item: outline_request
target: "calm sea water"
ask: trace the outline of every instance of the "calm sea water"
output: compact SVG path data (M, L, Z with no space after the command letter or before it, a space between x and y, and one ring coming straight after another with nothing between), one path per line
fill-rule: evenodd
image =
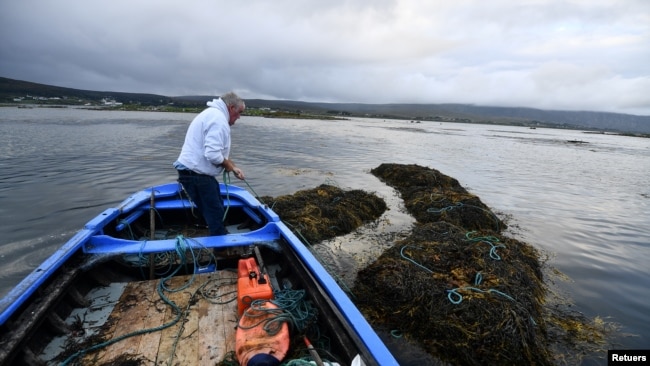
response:
M253 194L275 196L330 183L345 189L362 189L382 195L392 208L373 231L388 235L370 235L363 240L338 239L329 244L335 265L359 268L391 244L391 234L407 232L413 219L403 213L394 191L368 172L382 163L417 164L433 168L456 179L500 215L510 217L511 235L540 249L550 256L549 264L568 276L568 280L555 285L574 303L573 308L590 317L601 317L621 325L620 348L650 348L650 195L650 139L586 133L577 131L463 124L364 119L341 121L289 120L242 117L233 128L233 158L244 171ZM176 180L176 174L172 167L193 114L141 112L96 111L68 108L0 108L0 297L8 291L92 217L140 188Z

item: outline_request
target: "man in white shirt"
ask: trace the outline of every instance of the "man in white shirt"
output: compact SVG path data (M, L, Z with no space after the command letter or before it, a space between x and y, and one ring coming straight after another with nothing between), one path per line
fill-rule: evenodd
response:
M245 179L244 174L229 157L231 144L230 129L245 109L245 102L233 92L229 92L217 99L207 102L208 107L194 118L188 128L182 150L174 166L178 171L179 177L178 181L202 214L208 226L210 235L223 235L227 233L223 223L224 209L220 193L219 184L216 177L224 171L234 173L235 177L241 180Z

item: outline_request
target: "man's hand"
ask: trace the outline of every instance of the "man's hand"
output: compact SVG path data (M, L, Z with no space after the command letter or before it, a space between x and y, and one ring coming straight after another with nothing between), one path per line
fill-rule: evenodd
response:
M245 178L244 174L242 170L236 167L234 167L232 171L233 172L235 177L241 180L244 180Z
M239 180L244 180L245 178L243 171L237 167L235 165L230 159L225 159L222 163L222 165L227 172L233 172L236 178L241 179Z

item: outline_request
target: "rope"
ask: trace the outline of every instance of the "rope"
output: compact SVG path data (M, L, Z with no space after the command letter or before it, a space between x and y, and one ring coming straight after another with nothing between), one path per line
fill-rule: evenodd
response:
M490 257L495 260L501 260L501 257L497 254L496 249L499 248L506 248L505 245L501 244L496 245L492 242L499 242L498 238L494 236L483 236L471 237L472 234L476 233L475 231L471 231L466 233L466 239L471 242L485 243L491 246L489 254Z
M262 318L258 322L248 326L243 326L240 319L237 326L242 329L251 329L263 324L263 329L270 335L276 335L282 328L282 323L291 323L291 315L280 308L267 308L263 306L269 301L267 300L254 300L249 307L244 311L244 315L249 318ZM253 313L257 311L257 314ZM270 313L273 316L269 316Z
M400 250L400 254L403 258L430 273L434 273L432 270L422 265L411 258L406 256L404 253L404 249L407 247L411 247L422 250L421 249L423 248L419 247L408 245L404 245Z
M244 179L243 181L247 186L253 193L254 197L260 201L260 203L265 204L261 199L259 196L248 182L248 181Z
M227 203L222 220L223 221L225 222L226 217L230 207L229 187L230 183L230 176L228 172L224 169L222 177L222 179L226 188L226 199Z
M314 322L318 314L317 310L309 300L307 299L305 290L287 290L274 291L274 299L270 301L290 315L290 323L292 330L296 330L300 334L304 333L308 326Z
M492 293L503 296L512 301L515 301L515 299L505 293L498 290L493 289L483 290L475 287L469 286L465 286L449 290L446 290L448 299L454 304L459 304L463 301L463 297L458 291L464 290L468 290L483 293ZM409 245L405 245L400 249L400 253L403 258L430 273L435 273L432 270L422 265L404 254L404 250L408 247L412 247L417 249L421 249L423 248ZM481 272L478 272L475 277L474 285L480 285L483 279ZM479 240L486 240L484 236ZM472 240L476 240L478 238L472 238ZM469 238L469 232L467 236ZM495 247L493 244L493 249Z
M283 323L287 323L291 328L292 333L304 334L309 325L313 324L318 314L317 310L307 298L305 290L282 290L280 291L274 291L274 300L254 300L245 312L245 316L249 318L261 318L258 322L249 326L244 326L239 322L238 327L245 329L251 329L263 325L263 329L270 335L276 335L281 329ZM267 302L273 303L278 308L265 308Z
M478 206L466 204L462 202L455 203L457 204L444 207L439 209L435 208L428 208L427 211L429 213L441 214L447 211L451 211L453 209L462 207L466 207L475 208L483 211L489 214L494 220L496 224L496 231L499 232L500 230L498 217L491 211Z
M448 294L448 298L452 303L457 305L461 303L464 297L457 291L465 290L469 290L478 292L483 293L495 293L504 297L512 301L515 301L515 299L508 295L500 291L493 289L483 290L475 287L469 286L465 286L449 290L446 290Z
M157 287L157 291L161 299L173 309L173 311L176 315L172 321L157 327L135 331L131 333L120 336L111 340L100 343L79 351L70 356L60 364L61 366L65 366L69 364L77 358L82 356L88 353L111 345L128 338L139 335L159 331L171 327L179 321L182 315L182 313L177 305L166 297L163 292L163 283L166 278L161 278Z
M461 290L470 290L479 292L484 293L495 293L505 297L512 301L516 301L512 297L500 291L494 289L482 290L475 287L466 286L450 290L447 290L448 294L448 299L454 304L459 304L462 302L463 298L461 294L456 291ZM481 272L477 272L474 282L476 286L480 285L483 279Z
M440 209L428 208L427 211L429 213L435 213L440 214L458 207L463 206L463 202L459 202L454 205L448 206Z

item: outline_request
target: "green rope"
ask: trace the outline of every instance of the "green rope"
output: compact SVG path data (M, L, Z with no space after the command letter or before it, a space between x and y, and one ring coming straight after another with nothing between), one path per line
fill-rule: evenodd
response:
M162 277L157 286L157 291L162 300L171 307L176 315L172 321L157 327L139 330L118 337L92 346L77 352L70 356L59 365L64 366L69 364L77 358L82 356L88 353L111 345L128 338L139 335L159 331L170 327L177 323L180 319L182 314L178 306L164 295L162 284L165 279Z
M449 290L446 290L448 298L453 304L459 304L463 301L463 296L457 291L464 290L469 290L484 293L494 293L502 296L512 301L516 301L512 297L500 291L493 289L483 290L475 287L469 286L465 286ZM417 249L421 249L423 248L409 245L405 245L400 249L400 253L403 258L411 262L417 266L430 273L435 273L432 270L422 265L404 254L404 250L408 247L412 247ZM483 279L482 275L479 271L475 277L474 284L479 286Z
M287 323L291 328L291 333L304 334L308 327L314 323L318 315L318 311L307 298L305 290L287 290L275 291L273 300L254 300L244 314L250 319L261 318L255 324L248 326L243 326L241 322L237 325L242 329L251 329L263 325L263 329L270 335L275 335L281 330L283 323ZM264 306L268 301L278 307L276 308L268 308Z
M230 207L229 187L230 183L230 176L228 172L224 169L222 177L226 190L226 197L227 203L222 220L223 221L225 221L228 212Z
M247 186L253 193L254 196L260 203L265 204L261 199L259 196L248 182L248 181L244 179L243 181Z
M263 329L270 335L275 335L281 331L283 323L291 323L291 315L280 308L266 308L265 305L270 300L254 300L244 312L244 316L254 319L257 318L262 318L258 321L250 326L243 326L241 323L241 319L237 326L242 329L251 329L263 324ZM269 316L270 313L273 316Z
M310 325L314 323L319 312L307 298L305 290L292 290L286 289L284 290L274 291L274 299L270 301L290 315L290 324L293 330L302 335Z
M135 240L135 236L132 230L131 226L129 222L123 219L119 221L119 224L124 224L128 229L129 235L130 233L130 238L131 240Z

